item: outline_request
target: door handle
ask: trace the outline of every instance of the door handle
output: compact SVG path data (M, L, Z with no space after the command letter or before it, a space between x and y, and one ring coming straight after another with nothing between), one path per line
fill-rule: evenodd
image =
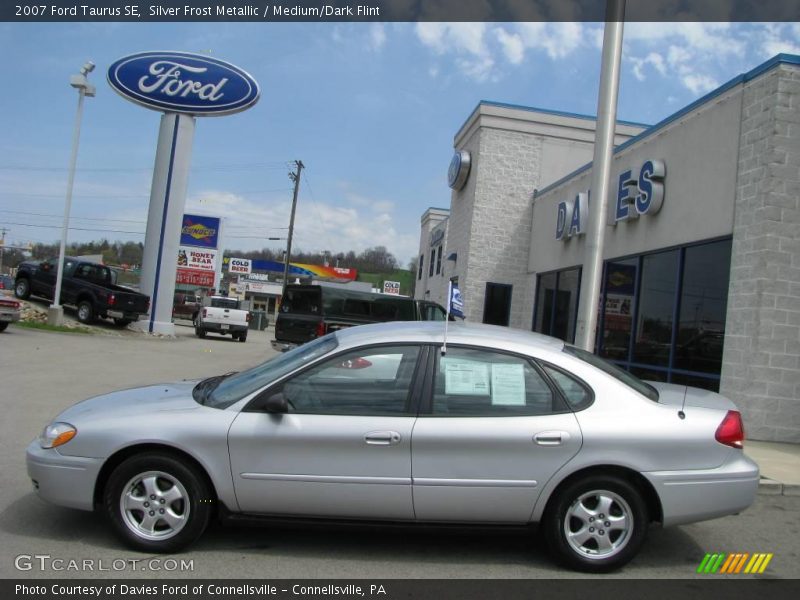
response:
M377 445L386 446L399 444L402 438L398 432L394 431L376 431L367 433L364 437L366 444L371 445Z
M538 433L533 436L533 441L540 446L557 446L568 441L570 437L569 433L564 431L546 431Z

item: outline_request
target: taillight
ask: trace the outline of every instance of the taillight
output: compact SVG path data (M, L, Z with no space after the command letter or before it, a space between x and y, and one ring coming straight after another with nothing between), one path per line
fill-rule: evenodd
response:
M207 309L204 308L202 312L202 317L205 319L207 316Z
M116 300L115 296L114 294L110 294L107 302L109 306L113 306L115 304Z
M248 322L248 324L251 320L251 314L249 311L246 316L246 322Z
M729 410L723 420L718 427L715 434L715 439L720 443L736 448L743 448L743 444L745 436L741 414L737 411Z
M325 323L321 321L317 324L316 331L316 336L319 337L326 335L326 327Z

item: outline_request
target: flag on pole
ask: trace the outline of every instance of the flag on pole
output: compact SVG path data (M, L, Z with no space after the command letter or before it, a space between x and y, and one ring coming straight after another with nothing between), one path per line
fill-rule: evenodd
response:
M454 286L451 280L448 284L448 299L446 305L446 312L443 345L441 351L442 356L446 354L446 349L448 325L451 315L465 319L463 311L464 306L460 291L457 286Z
M463 312L464 306L461 294L459 288L450 282L449 289L448 313L463 319L465 318Z

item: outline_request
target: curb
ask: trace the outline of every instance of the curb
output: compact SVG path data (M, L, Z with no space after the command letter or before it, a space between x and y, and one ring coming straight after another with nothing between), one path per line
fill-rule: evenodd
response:
M763 495L786 496L800 496L800 485L794 484L785 484L777 481L762 477L759 482L758 494Z

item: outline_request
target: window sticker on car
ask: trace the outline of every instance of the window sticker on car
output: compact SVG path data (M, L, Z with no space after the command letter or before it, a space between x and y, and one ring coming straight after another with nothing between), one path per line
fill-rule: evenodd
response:
M481 395L488 396L490 392L489 383L489 364L480 362L443 357L440 364L445 377L445 394L452 395Z
M526 398L524 368L522 364L492 364L491 382L492 392L492 405L518 406L524 406L526 403Z

